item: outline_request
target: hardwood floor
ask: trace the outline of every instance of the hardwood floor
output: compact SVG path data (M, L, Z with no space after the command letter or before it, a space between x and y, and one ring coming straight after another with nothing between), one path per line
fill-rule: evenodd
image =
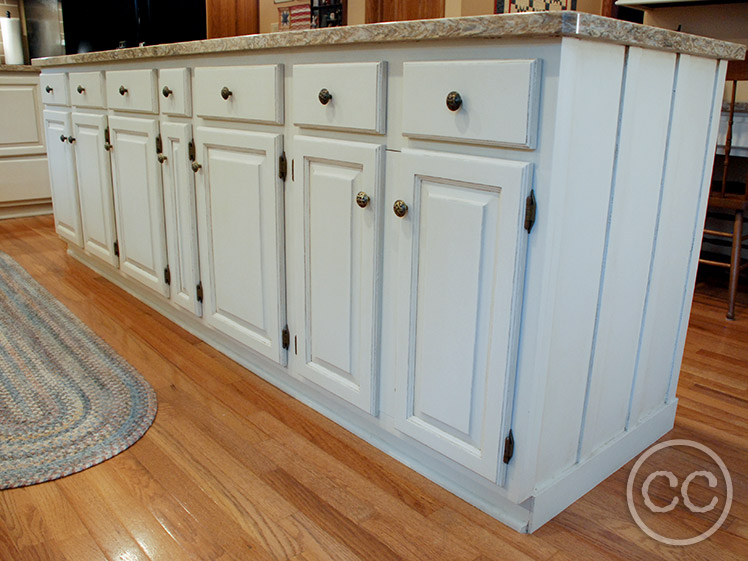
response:
M27 488L0 491L0 561L289 560L447 560L451 561L530 560L566 561L584 559L607 560L746 559L748 545L748 307L740 305L735 322L725 321L724 302L699 292L693 308L678 395L680 399L675 429L663 439L688 438L708 445L724 459L732 475L735 493L731 512L722 528L706 541L684 548L663 545L644 534L633 522L626 503L626 483L633 461L531 536L518 534L418 475L256 377L67 256L53 230L51 217L0 221L0 247L140 371L156 389L159 399L159 417L142 440L111 460L73 476ZM683 532L696 524L686 511L669 513L669 526ZM672 449L667 461L689 467L695 460L687 451Z

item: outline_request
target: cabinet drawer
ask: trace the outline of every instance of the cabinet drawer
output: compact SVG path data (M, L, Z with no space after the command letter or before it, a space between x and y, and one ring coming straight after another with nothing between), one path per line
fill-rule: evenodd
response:
M147 113L155 113L159 110L156 95L156 71L149 69L142 70L110 71L106 72L106 83L107 105L111 109Z
M185 68L176 68L174 69L162 69L159 73L159 80L157 96L160 101L160 110L162 114L181 116L191 116L192 112L191 94L190 73L189 69Z
M293 108L294 124L307 127L368 132L384 134L385 130L385 84L386 62L371 62L367 63L316 64L295 65L293 70L294 78ZM325 101L325 94L331 97Z
M41 98L43 103L49 105L69 105L69 96L66 73L60 73L58 74L43 74L40 76Z
M70 73L69 78L69 89L71 102L73 106L81 107L102 108L106 108L104 86L104 76L103 72L97 71L95 72L82 72Z
M196 113L199 117L283 124L283 65L265 65L260 66L225 67L215 68L196 68L194 80L195 84L194 99Z
M404 64L403 135L431 139L446 139L462 142L530 148L535 148L540 64L538 60L410 62ZM452 97L448 106L448 99L451 93Z

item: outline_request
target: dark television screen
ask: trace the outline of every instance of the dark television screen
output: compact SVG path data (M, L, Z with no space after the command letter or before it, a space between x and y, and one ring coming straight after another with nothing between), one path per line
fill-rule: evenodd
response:
M66 54L70 54L115 49L121 47L134 47L140 44L151 45L201 39L206 39L206 15L205 0L62 0L63 22L65 36Z

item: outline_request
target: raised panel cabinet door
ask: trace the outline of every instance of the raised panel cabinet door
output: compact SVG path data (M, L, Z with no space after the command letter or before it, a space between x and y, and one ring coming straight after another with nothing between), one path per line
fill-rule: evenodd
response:
M285 326L285 269L283 221L283 183L279 178L278 159L282 149L282 135L205 127L196 127L197 155L196 178L201 277L203 288L203 316L208 325L275 362L286 364L286 352L282 347L281 331Z
M510 420L527 231L523 230L525 205L531 179L531 164L495 159L403 150L398 167L398 185L389 192L407 205L407 214L396 216L390 199L385 227L397 232L396 253L386 256L396 268L396 428L491 481L502 481L499 458Z
M303 254L305 280L303 321L295 328L299 330L298 353L294 358L296 373L371 414L376 414L378 359L380 284L381 220L383 204L384 145L330 140L296 136L294 140L294 152L301 167L303 186Z
M71 243L83 248L83 236L81 226L80 205L75 170L75 164L73 147L68 141L68 137L72 136L72 122L70 112L45 110L43 115L47 141L47 152L55 226L58 235Z
M198 246L195 189L195 174L191 168L191 161L192 128L190 124L165 122L160 125L163 144L163 154L166 158L162 163L167 246L170 280L170 298L173 303L199 316L202 314L202 306L197 297L197 286L200 281L198 259Z
M114 266L118 266L118 258L115 248L116 239L110 158L109 153L105 148L107 121L106 115L82 113L72 113L73 135L72 143L74 147L78 185L80 200L84 250Z
M166 282L166 248L162 180L157 151L158 121L154 118L138 118L111 116L109 119L115 208L120 260L120 269L123 273L164 296L169 296L169 286Z

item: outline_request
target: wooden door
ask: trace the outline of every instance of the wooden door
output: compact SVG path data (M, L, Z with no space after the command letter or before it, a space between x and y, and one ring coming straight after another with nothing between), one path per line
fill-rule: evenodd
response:
M197 160L202 167L197 172L196 182L201 275L203 286L203 315L208 325L270 359L285 365L287 352L282 348L282 331L285 326L285 273L283 219L283 184L278 175L278 159L282 149L282 135L205 127L196 127Z
M105 147L106 139L107 119L104 114L72 113L73 129L73 143L76 163L76 171L80 200L83 235L83 247L90 254L97 257L114 266L118 266L118 257L112 185L110 156Z
M192 128L190 124L182 123L161 123L161 132L163 147L163 155L166 159L162 162L167 247L170 281L170 298L173 303L199 316L202 314L202 306L197 297L197 288L200 281L198 258L198 246L195 189L195 175L191 168L195 149L192 140Z
M72 121L70 112L45 110L43 114L47 143L47 154L49 166L51 191L53 204L55 227L58 234L67 241L83 248L83 235L81 227L80 206L75 170L75 164L73 148L68 139L72 134Z
M293 142L297 169L303 183L303 254L294 256L295 263L303 262L304 288L299 300L304 302L303 317L296 318L294 327L298 332L298 341L293 368L294 372L371 414L376 414L376 386L378 375L379 318L382 187L384 168L384 146L380 145L305 137L296 137Z
M444 17L445 11L445 0L366 0L366 23L371 23L410 20L440 18Z
M512 402L516 347L527 231L523 230L525 202L530 183L530 164L493 159L404 150L400 157L398 179L389 196L386 228L397 233L396 254L388 255L386 264L396 268L396 426L399 430L494 482L501 477L499 455L508 430ZM406 202L408 209L404 217L394 215L391 198Z
M120 258L120 268L123 273L162 295L169 297L166 270L167 265L162 182L160 166L157 156L158 121L154 118L139 118L112 116L109 120L112 149L112 170L116 219Z
M207 39L259 33L259 0L207 0L206 6L207 28ZM275 10L275 6L270 3L270 9Z

